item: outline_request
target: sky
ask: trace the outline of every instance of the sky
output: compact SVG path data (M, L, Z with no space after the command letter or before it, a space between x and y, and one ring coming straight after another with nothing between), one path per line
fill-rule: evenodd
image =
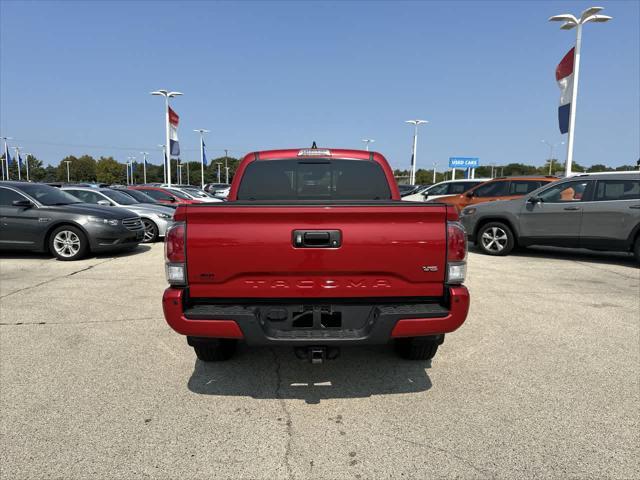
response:
M0 0L0 135L13 137L10 143L55 166L67 155L110 155L122 161L148 150L151 163L162 163L158 144L164 143L164 102L148 92L163 88L185 93L171 104L180 117L179 133L183 160L199 160L197 127L211 130L206 139L209 158L221 156L225 148L236 158L254 150L307 147L314 141L324 147L363 148L362 138L376 139L372 148L384 154L394 168L409 168L413 129L403 121L418 118L431 122L419 128L417 167L444 169L450 156L478 156L482 165L520 162L542 166L550 151L541 141L562 142L556 119L560 92L555 80L555 67L575 41L575 34L547 21L550 15L579 12L593 4L581 1L313 2L187 2L117 1L31 2ZM574 159L583 166L601 163L611 166L635 163L640 155L640 1L598 1L614 19L608 23L584 26ZM567 148L559 146L554 156L564 161Z

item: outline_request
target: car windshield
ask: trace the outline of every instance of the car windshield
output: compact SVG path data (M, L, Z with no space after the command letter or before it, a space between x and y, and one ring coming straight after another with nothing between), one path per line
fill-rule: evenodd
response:
M120 192L113 190L102 190L101 193L113 200L117 203L123 205L132 205L140 203L140 202L130 196Z
M249 164L244 173L238 194L238 200L372 200L391 199L391 194L387 180L382 169L377 163L368 160L324 159L297 159L295 160L275 160L257 161Z
M177 190L167 188L166 191L167 192L176 197L183 199L190 199L191 197L187 194Z
M208 194L207 193L198 189L192 188L184 188L187 194L199 198L208 198L212 196Z
M33 198L43 205L51 206L56 205L65 205L82 203L78 198L57 188L42 184L26 184L16 187L20 190Z
M148 195L140 191L134 190L121 190L120 193L130 196L136 200L140 203L152 203L156 205L157 201Z
M449 184L445 183L445 184L434 185L434 186L428 188L426 191L430 196L437 195L444 195L448 192Z

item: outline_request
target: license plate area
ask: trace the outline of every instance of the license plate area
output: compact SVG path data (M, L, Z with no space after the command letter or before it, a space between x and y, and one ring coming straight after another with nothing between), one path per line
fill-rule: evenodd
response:
M256 314L263 329L268 336L277 337L300 334L313 334L313 332L323 332L327 334L339 334L339 332L351 332L352 336L364 333L369 325L373 323L375 309L371 306L331 305L323 305L313 304L311 305L296 305L262 306L257 308Z

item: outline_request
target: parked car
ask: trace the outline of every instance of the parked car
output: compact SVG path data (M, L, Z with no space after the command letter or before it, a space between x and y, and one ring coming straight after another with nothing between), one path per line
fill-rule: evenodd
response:
M164 237L168 226L172 223L174 210L159 204L155 205L149 204L143 204L129 196L117 190L106 188L72 187L62 187L62 191L69 193L84 203L95 204L106 206L126 208L139 216L142 220L144 227L144 234L143 243L153 243L160 237Z
M141 191L124 188L120 188L110 187L131 197L137 201L142 204L157 205L174 210L178 206L174 204L163 204L158 201L145 193Z
M225 198L228 196L230 189L230 184L224 183L212 183L210 184L206 184L204 190L218 198Z
M71 195L57 188L43 184L5 181L0 183L0 248L5 249L50 252L61 260L78 260L90 252L135 248L143 240L144 228L140 217L126 209L117 209L96 205L84 204Z
M199 200L194 199L180 191L172 188L163 187L146 185L142 185L138 186L131 186L127 189L140 191L155 199L160 203L165 205L176 206L181 204L204 203Z
M450 195L460 195L474 187L492 179L485 178L485 179L480 178L478 179L464 179L444 181L424 188L415 193L403 197L402 200L407 201L419 201L423 202L429 200L433 200Z
M521 197L535 190L544 185L558 180L558 177L548 176L525 176L517 177L499 177L476 186L470 189L462 194L426 200L429 202L435 202L448 204L456 207L460 211L465 207L469 205L500 200L507 200Z
M412 194L419 190L421 187L421 185L399 184L398 187L399 193L401 197L407 196Z
M317 363L337 355L339 346L394 343L399 354L410 359L431 359L447 333L456 330L466 319L470 297L463 284L466 268L466 236L454 208L444 205L402 202L391 169L382 154L357 150L297 149L249 153L242 161L234 178L228 202L180 205L165 242L167 279L171 286L164 293L163 304L166 321L175 331L186 336L200 361L229 359L239 339L250 345L294 345L297 355Z
M466 207L462 212L462 219L470 240L476 243L481 251L490 255L507 255L515 246L546 245L613 251L631 251L640 262L640 172L626 173L583 174L570 177L536 190L522 198L515 200L488 203Z
M218 199L197 187L191 186L182 186L180 187L173 187L174 189L179 191L193 199L196 200L207 203L213 203L223 201L220 199Z

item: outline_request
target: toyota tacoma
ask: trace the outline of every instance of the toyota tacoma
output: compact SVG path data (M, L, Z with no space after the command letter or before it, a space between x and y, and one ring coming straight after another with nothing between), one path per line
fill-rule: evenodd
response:
M234 177L227 203L179 205L165 240L166 273L169 286L163 296L164 315L170 327L184 336L202 362L230 359L239 340L249 345L292 345L298 357L317 363L336 357L341 346L394 343L397 352L404 358L420 360L433 358L446 333L456 330L465 321L469 306L469 293L462 284L466 273L467 239L454 205L402 202L392 171L382 154L367 151L315 148L254 152L243 158Z

